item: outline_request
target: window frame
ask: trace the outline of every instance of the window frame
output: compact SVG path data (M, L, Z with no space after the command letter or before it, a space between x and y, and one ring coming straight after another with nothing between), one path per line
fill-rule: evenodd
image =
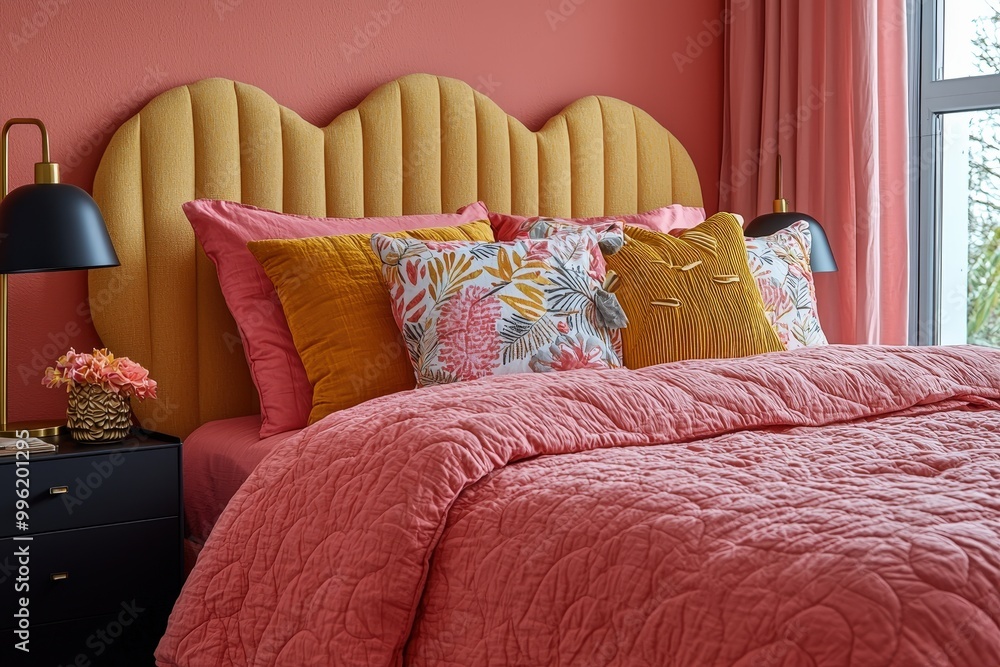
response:
M911 230L910 343L917 345L938 345L941 331L939 314L941 266L940 262L942 179L940 163L944 148L942 138L942 114L1000 108L1000 74L942 80L944 0L907 0L909 40L910 112Z

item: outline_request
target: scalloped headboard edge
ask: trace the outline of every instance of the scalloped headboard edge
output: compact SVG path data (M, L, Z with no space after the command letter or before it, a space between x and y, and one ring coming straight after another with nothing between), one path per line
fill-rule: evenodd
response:
M201 197L233 200L275 210L314 216L363 217L451 211L480 199L494 211L572 217L634 213L672 204L703 206L698 176L685 148L646 112L617 99L593 96L573 102L534 133L464 81L415 73L380 86L355 108L342 113L323 129L313 126L254 86L223 79L208 79L161 93L115 132L95 176L94 196L102 210L121 261L119 268L90 272L90 298L96 327L105 345L146 365L160 385L160 399L134 406L144 426L184 436L207 421L256 413L259 407L237 330L221 294L214 268L198 245L180 204Z

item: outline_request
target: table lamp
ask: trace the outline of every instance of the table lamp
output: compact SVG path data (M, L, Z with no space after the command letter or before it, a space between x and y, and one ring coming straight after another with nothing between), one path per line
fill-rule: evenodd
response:
M17 433L27 432L30 437L46 437L58 435L65 422L37 423L7 423L7 386L8 274L88 269L118 266L119 262L98 206L84 190L72 185L59 183L59 165L50 161L48 135L44 125L39 119L15 118L6 122L2 131L2 193L0 197L0 437L16 437ZM35 125L40 129L42 145L42 161L34 165L34 183L16 188L8 194L8 132L13 125Z
M745 229L745 236L758 237L768 236L797 222L804 221L808 223L811 236L810 266L813 273L838 272L838 267L824 229L818 221L806 214L789 211L788 201L783 198L783 183L782 160L780 154L777 158L776 179L776 197L774 201L774 212L757 217Z

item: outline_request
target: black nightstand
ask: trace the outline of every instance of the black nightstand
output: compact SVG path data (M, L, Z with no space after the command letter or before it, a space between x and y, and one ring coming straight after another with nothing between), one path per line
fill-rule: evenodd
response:
M153 666L153 652L181 586L183 574L183 532L180 440L154 432L137 431L126 442L109 445L83 445L66 437L48 440L59 444L56 452L31 455L28 476L30 484L28 530L19 530L16 521L16 482L18 474L15 456L0 458L0 664L39 667L103 667L107 665ZM14 648L19 639L15 634L22 597L29 598L29 654ZM18 554L26 546L29 552L28 592L18 592L17 585L23 585Z

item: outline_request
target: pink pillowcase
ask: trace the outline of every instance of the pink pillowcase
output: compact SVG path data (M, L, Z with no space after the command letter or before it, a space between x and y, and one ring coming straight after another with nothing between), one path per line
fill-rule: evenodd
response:
M387 233L437 227L448 227L489 218L486 206L480 202L465 207L455 214L435 214L356 219L348 218L317 218L285 214L228 201L202 199L185 203L183 209L207 255L215 265L223 295L238 327L251 373L259 394L262 423L261 438L306 427L312 402L312 388L295 347L276 292L261 266L247 248L247 242L270 239L289 239L355 233Z
M678 230L691 229L706 220L704 208L672 205L643 213L619 216L607 216L570 220L576 224L590 226L600 223L619 220L626 224L666 233ZM496 241L505 242L516 240L528 217L490 212L489 217Z

